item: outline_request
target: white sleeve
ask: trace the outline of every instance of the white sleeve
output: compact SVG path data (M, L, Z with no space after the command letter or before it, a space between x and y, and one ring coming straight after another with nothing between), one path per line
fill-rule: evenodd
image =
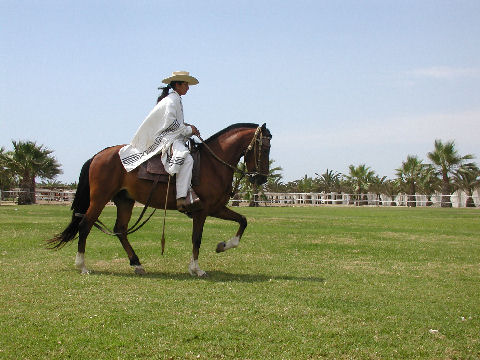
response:
M184 128L182 134L183 136L188 137L192 135L193 131L193 129L189 126L185 126L184 124Z

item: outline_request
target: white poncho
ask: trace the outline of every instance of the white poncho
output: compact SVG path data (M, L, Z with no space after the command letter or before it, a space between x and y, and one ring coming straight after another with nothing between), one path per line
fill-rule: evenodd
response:
M184 139L192 135L192 128L184 124L183 108L180 95L177 92L173 91L156 105L140 126L130 143L119 150L120 160L127 171L131 171L137 167L142 163L160 152L162 153L162 160L166 157L167 151L176 139Z

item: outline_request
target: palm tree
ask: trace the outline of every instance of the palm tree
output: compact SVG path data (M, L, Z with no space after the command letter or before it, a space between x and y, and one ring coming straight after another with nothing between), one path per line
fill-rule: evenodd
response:
M281 188L283 185L281 181L282 179L282 174L279 172L283 170L281 167L272 167L275 160L271 159L269 162L269 172L267 178L267 182L259 186L255 184L250 184L252 188L253 193L253 197L250 202L248 206L259 206L258 197L264 200L267 200L267 196L265 194L266 191L268 191L269 186L273 188Z
M397 206L397 203L395 202L395 198L398 194L400 191L400 185L398 179L393 180L389 179L384 182L383 187L383 193L391 198L390 206Z
M272 166L275 160L271 159L269 162L269 172L266 183L260 186L250 183L248 177L238 172L235 172L232 187L233 199L232 206L238 206L240 198L239 192L244 194L245 199L249 201L249 206L254 207L259 206L257 199L257 194L260 193L260 197L266 199L264 192L267 191L278 191L283 185L281 181L282 177L280 171L284 170L280 167L274 167ZM244 162L238 164L238 168L242 171L246 171L246 166Z
M377 203L380 207L382 204L381 198L381 194L383 193L385 187L385 183L387 178L386 176L380 177L376 175L371 179L368 190L376 194L377 202Z
M348 177L353 183L355 187L355 191L360 197L359 205L363 205L367 202L367 197L366 192L368 191L368 187L372 180L375 174L370 168L364 164L362 164L356 167L353 165L349 165L349 173Z
M441 175L442 181L442 194L441 207L451 207L452 205L449 196L451 193L451 177L460 166L464 165L466 160L474 159L473 155L469 154L464 156L460 156L455 148L455 144L454 141L449 141L444 144L442 141L437 139L434 145L434 151L427 153L428 157L436 168L438 174Z
M433 206L432 198L431 200L432 195L441 190L441 186L442 182L440 178L438 177L434 167L430 164L424 164L421 175L419 185L420 191L427 196L426 206Z
M454 175L454 183L457 188L465 192L467 196L466 207L476 207L472 196L476 188L480 187L480 170L476 165L472 164L469 166L463 166L458 169Z
M6 154L6 164L19 178L19 184L22 191L18 200L18 204L31 204L35 202L36 177L47 179L52 179L57 175L62 173L60 165L52 155L53 151L46 148L42 145L38 146L35 142L29 141L12 141L14 150Z
M12 171L8 166L8 157L4 147L0 147L0 191L3 190L8 190L15 186L16 180L15 174Z
M406 206L416 207L416 199L415 195L422 176L422 172L425 165L422 162L417 156L408 155L406 161L402 162L402 166L396 170L396 174L399 179L400 183L406 191L409 199Z
M47 180L46 182L42 182L39 184L38 185L42 188L53 190L56 189L62 190L67 188L68 186L59 181L53 180Z
M350 195L355 193L355 185L351 179L346 175L342 173L341 177L339 187L340 185L340 191L344 194L348 194L348 205L353 205L354 203L354 196L350 196Z
M269 174L267 179L267 183L264 186L265 191L278 192L283 191L284 185L282 182L283 175L282 177L281 171L283 171L283 168L279 166L273 167L275 160L271 159L269 162Z
M251 184L248 180L248 177L242 174L247 171L245 162L240 162L237 167L241 172L235 172L234 174L232 186L232 206L238 206L242 197L242 193L245 200L253 200L253 190Z
M310 177L305 174L301 179L298 179L287 183L286 186L288 192L306 193L311 192L317 191L318 187L316 180Z
M319 186L319 190L327 194L327 198L331 200L331 193L335 191L336 193L340 188L341 174L332 170L326 169L326 172L320 175L316 172L317 179ZM331 204L331 201L327 201L328 204Z

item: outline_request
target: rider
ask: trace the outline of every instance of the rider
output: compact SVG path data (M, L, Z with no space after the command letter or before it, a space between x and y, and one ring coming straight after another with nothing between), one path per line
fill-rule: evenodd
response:
M127 171L131 171L145 161L157 154L161 153L162 162L167 172L172 176L176 174L176 187L177 209L183 212L192 210L198 206L198 200L191 187L193 160L185 143L187 138L192 135L201 135L195 126L184 122L183 107L181 97L187 93L190 85L198 85L198 80L185 71L176 71L169 77L163 79L162 83L167 84L158 99L156 105L139 127L130 144L120 149L119 154L123 165ZM185 201L188 193L190 200L196 198L197 202Z

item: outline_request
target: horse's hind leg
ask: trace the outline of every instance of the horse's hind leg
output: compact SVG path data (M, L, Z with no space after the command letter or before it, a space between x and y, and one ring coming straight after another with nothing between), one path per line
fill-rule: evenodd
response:
M76 267L80 270L82 274L88 274L89 270L86 268L85 261L85 256L86 240L90 232L93 225L100 215L103 209L108 201L99 203L97 202L90 202L90 205L87 211L79 225L79 230L78 251L76 257L75 263ZM79 216L83 216L80 213Z
M88 226L88 222L84 216L82 221L80 222L79 227L79 232L78 249L75 260L75 266L80 270L82 274L88 274L89 270L86 268L85 261L85 255L86 239L91 229L92 225Z
M135 267L135 273L140 275L144 275L145 271L140 262L138 257L135 253L127 238L128 224L130 220L135 201L127 197L126 192L121 192L115 196L114 201L116 205L117 209L117 217L115 226L114 231L119 239L123 247L127 254L130 261L130 265Z
M226 207L225 207L217 213L213 214L212 216L216 217L221 219L234 221L239 223L239 228L235 236L226 242L221 242L217 244L216 252L219 253L238 246L244 231L247 226L247 222L246 218L242 215L237 213Z

